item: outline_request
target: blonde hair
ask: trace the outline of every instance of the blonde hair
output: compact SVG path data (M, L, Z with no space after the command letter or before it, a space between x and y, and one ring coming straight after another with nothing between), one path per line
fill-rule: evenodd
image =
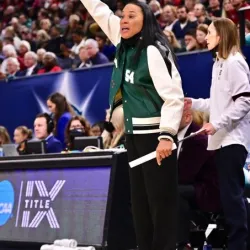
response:
M161 8L161 7L160 3L156 0L151 0L148 5L150 6L155 5L158 7L158 10L162 9Z
M164 12L166 8L170 8L173 13L175 18L177 18L177 8L174 6L168 4L163 7L163 12Z
M217 34L220 38L220 40L218 46L218 55L220 58L227 59L231 53L241 52L240 48L238 32L237 33L237 28L233 21L227 18L218 18L213 21L213 24L216 30Z
M6 63L7 66L9 62L10 62L14 63L17 67L17 71L20 70L20 64L17 58L15 57L8 57L6 60L7 65Z
M49 40L50 40L50 36L49 35L45 30L42 29L37 32L38 41L45 42Z
M42 27L42 25L47 24L48 26L48 31L51 27L51 21L48 19L42 19L40 22L40 27Z
M173 48L179 48L177 49L181 48L181 46L179 42L177 40L175 35L172 31L164 29L166 30L163 31L166 36L169 36L167 35L171 36L172 39L173 40L169 41Z
M193 122L197 125L201 127L206 123L209 121L209 114L207 113L195 110L192 110L192 112Z
M33 132L30 128L29 130L26 126L19 126L15 129L18 130L23 134L21 135L27 136L27 139L32 139L33 135Z
M204 24L200 24L198 25L196 30L197 30L201 31L207 35L208 31L208 25Z
M0 146L3 144L9 144L11 142L10 137L10 136L7 130L4 126L0 126L0 136L3 140L4 141L0 141Z
M119 105L121 106L116 107L112 114L111 121L115 129L115 131L111 134L105 130L104 131L102 135L103 139L104 148L113 148L117 146L118 144L118 143L124 134L125 132L124 118L123 105Z

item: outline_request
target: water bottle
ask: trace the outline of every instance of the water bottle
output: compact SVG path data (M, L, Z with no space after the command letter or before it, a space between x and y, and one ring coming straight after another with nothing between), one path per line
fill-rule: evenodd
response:
M207 242L205 242L203 248L203 250L212 250L212 245L208 245Z

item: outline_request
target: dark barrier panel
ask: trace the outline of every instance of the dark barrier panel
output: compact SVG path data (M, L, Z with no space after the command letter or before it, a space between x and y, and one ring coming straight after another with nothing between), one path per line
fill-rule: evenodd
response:
M109 246L107 250L118 250L132 249L136 247L136 242L134 233L130 203L129 175L128 170L127 155L125 151L120 153L104 152L73 154L38 155L4 158L0 159L0 241L27 243L53 243L55 239L71 238L76 239L79 245L91 245L99 247Z

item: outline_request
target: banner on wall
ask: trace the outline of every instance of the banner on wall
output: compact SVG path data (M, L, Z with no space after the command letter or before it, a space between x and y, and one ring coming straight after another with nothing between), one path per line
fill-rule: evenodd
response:
M88 70L83 70L67 71L59 73L16 79L9 82L0 82L0 105L1 109L0 116L0 125L7 127L11 134L17 126L24 125L33 128L33 124L36 114L43 112L49 112L47 108L46 102L49 95L55 92L59 92L65 95L70 104L73 106L76 111L86 117L91 124L103 120L105 117L105 111L108 107L109 84L113 65L98 67Z
M80 113L89 120L91 124L105 119L105 111L108 107L108 99L109 87L113 64L104 66L100 66L87 69L71 71L67 71L60 73L49 74L16 79L8 82L0 81L0 105L1 109L0 116L0 125L7 127L11 135L17 126L24 125L32 129L35 116L41 112L48 112L46 101L49 95L55 92L59 92L65 95L70 104ZM181 75L184 92L185 96L208 98L209 92L211 81L211 71L213 62L211 53L207 52L195 52L195 53L179 55L177 61Z
M36 242L43 242L52 243L55 239L70 238L76 239L79 244L94 245L101 245L103 241L104 226L105 222L107 207L111 166L100 166L91 167L82 167L74 168L70 166L66 168L47 169L37 170L30 169L10 171L1 171L0 180L0 240L13 241Z

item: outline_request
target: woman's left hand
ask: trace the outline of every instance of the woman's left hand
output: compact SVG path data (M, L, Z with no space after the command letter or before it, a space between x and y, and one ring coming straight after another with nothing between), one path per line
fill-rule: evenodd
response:
M216 131L212 124L211 123L207 123L203 125L203 129L205 129L205 133L208 135L213 135L217 132Z
M161 165L161 161L166 158L170 156L172 153L172 148L173 142L170 140L165 139L161 139L156 150L156 159L159 166Z

